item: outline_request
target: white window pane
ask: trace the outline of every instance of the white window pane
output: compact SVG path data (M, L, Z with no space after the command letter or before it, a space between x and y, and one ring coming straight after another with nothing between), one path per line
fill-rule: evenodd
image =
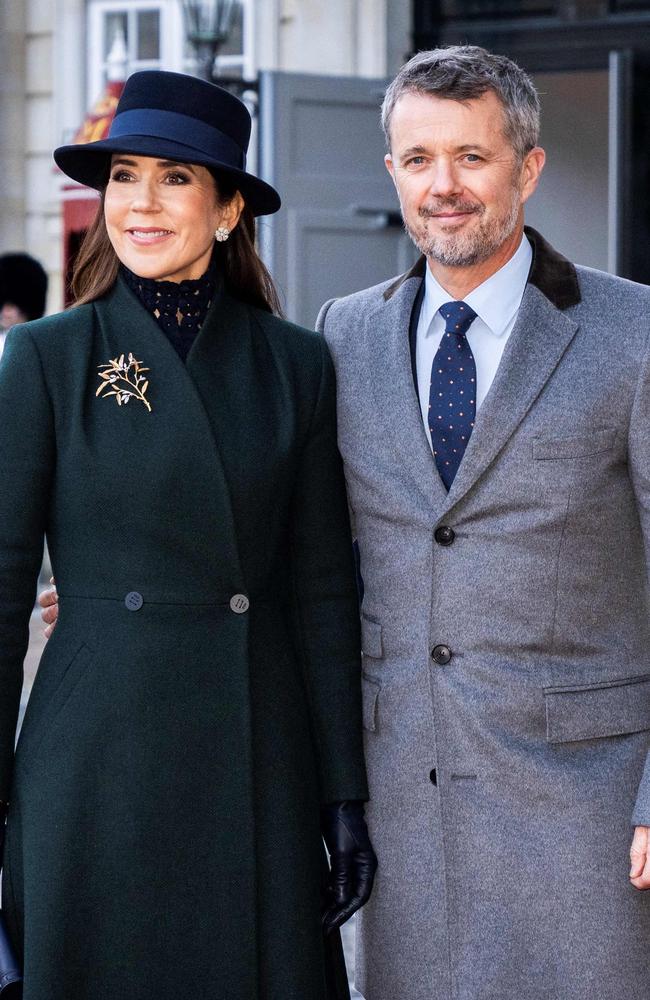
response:
M227 41L222 46L219 50L219 55L241 55L243 52L243 29L244 13L242 3L238 2L224 4L224 9L229 8L233 9L227 12L231 15L231 26Z
M128 45L128 20L126 11L122 12L113 12L105 14L103 43L104 49L103 58L106 59L112 47L116 34L121 30Z
M160 14L159 10L145 10L137 13L137 60L160 60Z

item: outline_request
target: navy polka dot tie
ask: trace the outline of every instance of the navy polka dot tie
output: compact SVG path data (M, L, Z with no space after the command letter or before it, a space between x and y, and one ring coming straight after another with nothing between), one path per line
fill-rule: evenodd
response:
M474 425L476 409L476 368L474 358L466 334L477 314L463 301L449 301L438 309L445 321L445 332L433 361L430 388L428 420L433 451L437 466L445 486L449 489L458 469Z

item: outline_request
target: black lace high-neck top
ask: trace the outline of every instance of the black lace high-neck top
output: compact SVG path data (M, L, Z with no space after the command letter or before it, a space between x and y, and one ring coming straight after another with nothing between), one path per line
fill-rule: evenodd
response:
M121 264L121 273L127 284L154 318L181 358L185 362L190 349L204 321L217 289L217 272L213 262L201 278L178 282L166 281L159 281L138 276Z

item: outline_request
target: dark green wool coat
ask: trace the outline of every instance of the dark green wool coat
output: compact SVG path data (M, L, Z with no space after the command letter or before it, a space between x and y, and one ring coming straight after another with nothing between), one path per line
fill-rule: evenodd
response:
M11 933L24 960L24 1000L325 1000L341 947L336 940L323 947L319 921L323 852L319 831L319 803L367 796L361 746L358 616L344 486L335 436L335 397L331 362L321 338L224 295L217 297L184 367L165 335L120 281L105 299L12 331L0 367L0 798L10 797L2 899ZM13 746L27 631L45 532L60 595L60 620L44 652L14 759ZM138 385L145 398L96 394L103 367L125 355L147 369Z

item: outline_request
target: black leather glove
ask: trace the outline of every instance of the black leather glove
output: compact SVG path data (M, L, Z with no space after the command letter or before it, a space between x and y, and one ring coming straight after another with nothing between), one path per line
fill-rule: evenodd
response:
M377 859L370 842L364 815L364 802L355 800L329 803L321 808L321 831L330 855L330 872L326 903L322 920L324 930L326 934L339 927L357 910L366 903L370 896L377 867Z

